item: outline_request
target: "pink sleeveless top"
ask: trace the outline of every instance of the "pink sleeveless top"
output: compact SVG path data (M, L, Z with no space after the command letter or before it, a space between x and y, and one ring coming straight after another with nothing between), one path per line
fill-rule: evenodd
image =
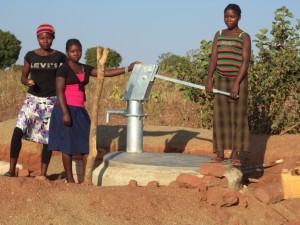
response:
M84 107L84 92L80 90L79 89L79 84L68 84L70 85L66 85L65 91L66 103L67 105L80 107ZM76 75L80 81L81 82L83 82L85 75L84 73L80 74L76 74Z

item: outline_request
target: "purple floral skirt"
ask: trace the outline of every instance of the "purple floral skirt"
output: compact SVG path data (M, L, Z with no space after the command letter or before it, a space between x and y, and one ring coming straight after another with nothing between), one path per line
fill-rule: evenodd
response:
M48 144L49 132L49 128L51 113L55 103L56 103L56 96L48 97L37 97L33 95L27 93L22 107L18 115L16 127L21 128L24 134L23 138L27 140L44 144Z

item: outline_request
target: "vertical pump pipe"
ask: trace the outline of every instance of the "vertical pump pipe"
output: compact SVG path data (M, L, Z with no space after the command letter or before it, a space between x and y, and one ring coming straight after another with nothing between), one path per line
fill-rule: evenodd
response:
M143 103L140 101L133 100L129 100L128 103L128 107L127 122L128 120L127 129L127 140L126 151L128 152L139 153L143 152L143 121L144 117L143 108Z

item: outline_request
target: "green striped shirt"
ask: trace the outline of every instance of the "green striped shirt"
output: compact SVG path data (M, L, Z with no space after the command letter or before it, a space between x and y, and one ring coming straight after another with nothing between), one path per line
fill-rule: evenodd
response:
M218 75L221 76L225 76L230 78L234 78L238 75L240 67L242 63L242 52L243 42L242 35L244 32L237 36L223 36L220 31L217 42L217 66L216 70Z

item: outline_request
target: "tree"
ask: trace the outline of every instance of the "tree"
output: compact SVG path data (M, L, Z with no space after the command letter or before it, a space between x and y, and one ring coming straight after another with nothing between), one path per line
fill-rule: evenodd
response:
M205 84L209 61L212 45L211 41L208 42L202 39L201 44L199 49L193 50L188 51L184 57L174 55L171 53L165 53L160 56L160 61L163 66L166 72L170 74L175 78L200 85L204 85ZM188 86L180 85L179 88L187 99L195 102L199 102L199 106L196 110L196 113L200 115L198 123L201 127L206 128L210 128L212 125L213 101L214 95L205 95L202 90L189 87Z
M0 31L0 69L4 69L13 65L18 59L21 48L21 41L18 40L15 35L10 33L11 32L5 32L1 30Z
M183 62L186 60L185 57L176 55L170 52L169 52L161 54L158 58L159 58L157 62L159 65L161 70L166 71L166 72L170 70L171 71L175 70L174 69L174 66Z
M254 64L249 69L249 85L250 89L249 102L249 114L251 130L257 133L270 133L277 134L288 127L290 127L299 122L300 118L300 62L299 51L300 41L299 36L300 22L299 18L295 27L291 27L291 23L288 19L294 17L292 13L284 6L275 11L275 22L272 23L272 29L268 36L268 30L264 28L260 30L261 33L256 35L257 40L254 40L259 50L258 56L254 60Z
M108 48L109 54L107 60L105 64L106 68L118 68L120 65L122 61L122 58L120 54L116 51L112 49ZM97 49L98 47L94 47L86 50L85 59L87 64L97 67ZM104 49L103 47L99 47L101 50L102 52Z

